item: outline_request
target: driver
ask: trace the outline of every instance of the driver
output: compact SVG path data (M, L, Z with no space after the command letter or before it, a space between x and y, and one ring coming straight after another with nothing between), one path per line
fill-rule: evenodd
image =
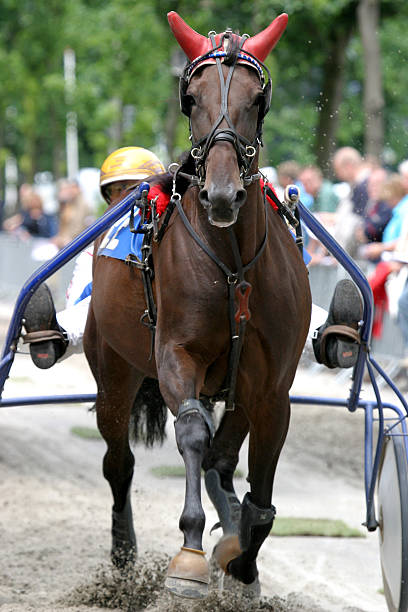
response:
M51 293L47 285L43 283L34 294L27 306L24 315L24 325L26 332L22 340L29 344L31 357L34 364L41 369L48 369L57 362L83 350L82 342L92 290L92 267L93 245L84 250L77 258L72 279L67 292L66 309L56 313ZM328 312L313 304L309 334L316 360L330 368L348 368L354 366L358 355L359 325L363 315L362 302L356 285L350 280L344 279L337 283ZM100 189L103 197L109 206L114 206L125 197L129 186L136 186L149 176L165 172L162 162L151 151L138 147L125 147L112 152L102 164L100 176Z
M51 368L57 361L83 351L82 341L91 297L93 245L90 245L77 257L71 281L67 291L66 309L56 313L51 293L47 285L43 283L34 294L27 306L24 315L24 325L26 333L22 340L29 345L30 354L34 364L41 369ZM100 191L108 206L113 206L120 202L128 193L127 188L136 186L147 177L165 172L165 168L155 154L148 150L140 147L123 147L111 153L102 164L100 175Z

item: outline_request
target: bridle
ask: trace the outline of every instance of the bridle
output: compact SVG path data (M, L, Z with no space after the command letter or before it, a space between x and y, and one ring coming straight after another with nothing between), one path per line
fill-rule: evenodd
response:
M262 136L263 120L270 107L271 95L271 80L270 73L267 67L249 52L241 50L248 36L245 34L240 37L227 30L222 37L220 44L217 46L215 40L215 32L210 32L209 36L213 48L187 65L180 79L180 107L182 112L189 117L190 140L192 144L191 155L195 162L197 177L197 183L201 188L205 183L206 161L210 149L216 142L223 141L229 142L234 146L240 171L240 176L243 186L249 185L260 178L260 174L251 174L251 166L257 151L262 142ZM228 96L230 85L234 70L238 62L243 62L252 66L257 70L261 82L263 93L259 106L257 126L254 140L250 141L238 133L230 117L228 109ZM191 121L191 105L188 101L187 89L192 75L197 67L207 60L214 60L217 66L221 91L221 105L219 114L209 133L198 140L194 140ZM221 58L225 58L224 63L230 66L225 80L223 74ZM219 50L236 42L235 48L231 51ZM224 118L229 127L223 128L218 128ZM264 71L268 75L265 83Z

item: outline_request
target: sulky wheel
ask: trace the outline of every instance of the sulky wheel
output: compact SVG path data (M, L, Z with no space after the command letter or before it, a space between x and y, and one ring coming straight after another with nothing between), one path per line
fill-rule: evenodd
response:
M403 436L399 435L394 428L397 435L385 436L384 445L378 480L378 511L381 567L382 571L384 590L389 612L407 612L408 608L408 470L407 455Z

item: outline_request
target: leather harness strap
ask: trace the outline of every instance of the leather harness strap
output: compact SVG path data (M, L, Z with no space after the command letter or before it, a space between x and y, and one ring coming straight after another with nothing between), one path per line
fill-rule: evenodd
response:
M44 341L53 340L66 340L66 339L63 333L57 330L42 330L40 331L35 331L27 333L22 336L24 344L29 343L39 343Z
M268 241L268 222L266 197L264 191L265 231L263 241L253 259L247 264L243 265L236 237L233 229L229 227L229 236L237 270L233 273L198 235L192 226L183 209L179 194L174 193L172 197L175 201L176 207L185 227L195 241L222 271L226 276L228 284L228 304L231 338L231 346L227 376L223 389L220 393L220 398L225 399L226 410L233 410L239 362L242 347L245 333L246 324L250 317L248 306L248 301L251 285L245 281L244 275L258 260L262 254ZM238 304L238 310L235 309L237 298Z

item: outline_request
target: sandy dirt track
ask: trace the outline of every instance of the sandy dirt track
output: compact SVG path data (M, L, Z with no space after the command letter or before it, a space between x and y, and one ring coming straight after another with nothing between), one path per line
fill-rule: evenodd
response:
M131 587L140 595L128 598L125 592L129 585L118 587L111 577L109 559L111 494L102 474L103 441L82 439L70 433L73 426L95 427L95 416L86 406L3 408L0 415L0 612L42 611L81 612L113 608L119 610L240 610L233 597L222 600L213 595L208 603L186 604L162 594L162 574L168 557L175 554L183 541L178 522L184 499L184 479L158 479L150 473L153 466L183 464L175 446L171 416L168 423L168 438L164 445L148 451L141 447L135 448L136 468L132 491L133 511L141 561ZM259 555L260 577L265 600L263 609L280 611L379 612L386 610L380 571L377 534L368 534L361 525L365 512L362 465L363 459L363 414L350 414L343 408L294 407L289 435L279 464L273 501L280 516L302 516L340 519L366 533L366 538L350 539L314 538L268 538ZM46 372L38 371L27 356L16 356L11 378L6 384L4 397L61 393L94 392L94 384L83 356L75 356ZM304 369L299 370L293 390L293 394L334 395L345 398L349 383L322 368ZM204 542L208 557L219 536L208 532L217 518L204 490L203 501L207 519ZM245 478L237 481L237 491L242 496L246 490ZM125 593L120 602L111 593L121 587ZM239 463L246 474L246 454L244 449Z

